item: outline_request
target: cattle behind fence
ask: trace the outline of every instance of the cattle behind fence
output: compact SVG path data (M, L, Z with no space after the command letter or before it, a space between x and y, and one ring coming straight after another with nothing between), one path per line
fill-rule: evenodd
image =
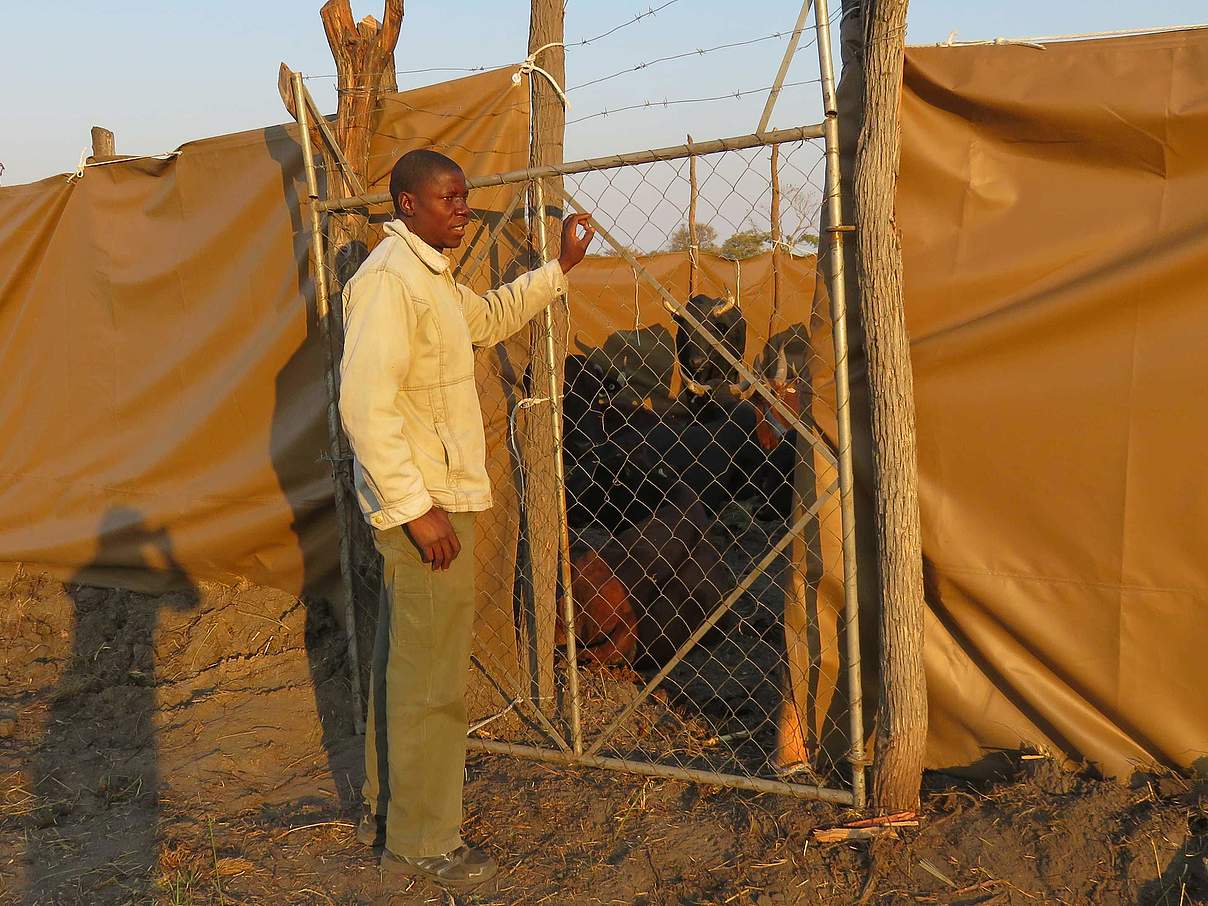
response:
M563 395L565 477L571 547L570 623L560 617L562 605L542 607L525 577L534 552L526 533L526 507L555 498L558 488L534 488L521 467L522 419L549 417L549 401L526 378L523 343L480 352L480 387L491 441L498 511L482 521L479 557L480 612L476 664L497 700L476 699L475 733L488 748L650 772L659 771L832 798L845 771L826 738L850 740L850 706L818 706L819 689L841 689L838 636L817 615L793 621L785 611L795 585L814 590L824 574L842 574L843 538L824 538L838 505L836 451L827 438L837 421L830 362L818 349L832 342L827 298L787 279L782 299L770 290L771 274L741 282L741 257L719 275L704 267L697 296L652 274L653 258L633 251L674 241L687 199L686 151L650 160L565 173L568 206L590 208L618 255L588 263L595 279L571 284L571 325L595 319L570 348ZM698 158L703 177L697 204L702 220L753 242L742 254L762 245L770 180L767 139ZM532 263L527 241L526 181L519 178L496 189L458 258L458 278L481 288L496 285ZM811 249L821 232L814 213L823 194L823 152L808 128L770 137L780 144L779 178L804 200L774 269L812 267L813 257L794 254ZM362 537L354 544L361 647L372 635L376 582L372 549ZM577 642L582 753L575 753L562 724L569 668L564 652L571 637ZM545 658L556 659L557 701L541 701L531 677ZM602 343L582 339L612 329Z
M580 265L592 278L572 274L565 384L558 395L532 383L525 338L479 352L478 378L496 506L478 520L475 664L483 683L472 701L471 746L530 757L862 804L864 759L850 508L850 460L842 443L847 407L843 313L841 267L830 267L830 294L785 276L813 270L818 243L841 264L818 210L838 190L833 138L821 125L472 179L476 223L454 257L457 279L482 291L534 266L534 224L570 210L591 210L609 256ZM533 585L531 565L560 552L528 532L533 509L552 506L565 493L570 584L559 583L555 601ZM367 651L377 611L376 555L363 523L349 525L356 634ZM381 195L317 201L328 234L368 244L373 221L389 218L389 202ZM525 425L562 413L564 487L524 468ZM725 236L725 266L705 267L699 238L682 227L691 204L696 220ZM693 258L694 289L648 253L678 245ZM817 589L827 576L844 583L846 611L826 612ZM560 174L564 198L535 203L537 179ZM742 262L767 249L772 235L771 268L755 279ZM329 266L348 255L329 240L324 250ZM334 305L333 355L339 352L338 305Z

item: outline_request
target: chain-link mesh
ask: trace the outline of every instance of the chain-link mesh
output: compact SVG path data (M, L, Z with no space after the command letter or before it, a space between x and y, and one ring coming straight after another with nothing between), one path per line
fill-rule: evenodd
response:
M841 652L842 616L825 603L843 595L819 595L819 583L843 577L836 454L831 443L836 422L829 299L814 286L825 158L819 141L770 145L564 176L545 210L591 210L602 234L591 254L571 275L568 311L553 312L561 396L573 633L577 649L582 749L590 756L706 772L720 782L758 777L812 787L847 787L848 718ZM478 518L476 553L477 615L470 733L479 738L563 753L572 748L558 479L549 446L554 428L549 388L532 375L547 353L540 315L535 327L478 354L477 370L495 507ZM453 258L457 280L484 292L541 263L533 251L531 183L520 182L472 192L475 221ZM352 519L355 612L365 688L381 579L368 528ZM389 212L385 208L327 215L328 251L337 284L348 278Z

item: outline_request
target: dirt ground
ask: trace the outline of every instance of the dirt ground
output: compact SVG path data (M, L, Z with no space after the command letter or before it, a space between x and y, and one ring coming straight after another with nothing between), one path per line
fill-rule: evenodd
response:
M467 768L467 834L496 852L504 867L495 887L454 901L435 888L383 886L373 852L353 841L360 753L347 713L341 637L328 618L278 590L206 583L191 591L157 596L63 584L23 572L0 589L0 904L319 904L425 903L568 904L1131 903L1208 904L1208 787L1170 774L1139 775L1128 784L1099 781L1039 758L1003 757L1001 777L991 784L929 774L921 823L874 842L820 844L810 831L857 816L829 805L600 772L571 772L500 756L474 755Z

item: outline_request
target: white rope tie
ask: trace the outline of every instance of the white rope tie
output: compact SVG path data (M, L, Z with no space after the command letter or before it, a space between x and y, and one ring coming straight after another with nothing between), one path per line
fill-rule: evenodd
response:
M76 170L68 176L68 183L76 179L83 177L90 149L86 147L82 149Z
M559 97L565 109L569 109L571 105L563 88L549 72L536 64L536 57L545 50L553 47L566 46L561 42L551 42L532 52L520 65L517 71L511 78L514 85L520 85L522 75L531 75L535 72L544 77L553 88Z
M509 425L508 438L509 446L516 458L517 462L521 461L521 455L516 438L517 427L516 423L517 417L521 411L543 403L551 402L549 397L527 397L516 402L509 414L508 421ZM521 516L525 515L526 486L524 470L520 469L518 473L518 488Z
M110 160L96 161L89 162L87 159L90 154L90 149L86 146L81 152L76 170L67 176L68 183L83 177L86 168L103 166L112 164L123 163L136 160L152 159L167 160L180 156L182 152L178 150L147 155L127 156L121 156Z

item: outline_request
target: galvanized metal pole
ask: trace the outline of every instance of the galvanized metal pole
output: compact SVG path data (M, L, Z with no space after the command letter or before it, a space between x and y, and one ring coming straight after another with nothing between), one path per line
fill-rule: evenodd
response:
M830 238L829 285L835 365L836 411L838 426L838 460L843 552L843 578L849 708L850 762L854 803L858 809L865 805L865 764L855 518L849 378L844 238L851 230L851 225L843 223L841 196L840 149L837 95L832 54L828 0L815 0L815 18L825 116L824 135L826 158L826 222Z
M772 88L770 92L760 119L756 132L763 133L768 127L775 105L799 43L800 37L805 27L812 0L803 0L802 6L795 27L788 44Z
M556 751L532 746L470 736L468 743L469 749L557 764L604 769L663 779L672 779L708 785L719 786L828 802L840 805L853 805L852 795L847 791L683 767L589 754Z
M563 366L556 359L552 305L543 312L546 360L549 377L548 393L555 449L554 456L562 592L563 618L566 635L567 691L570 702L570 720L571 742L574 753L581 754L583 750L581 727L574 611L570 569L570 545L563 454L563 434L562 407L557 378ZM544 264L547 258L548 242L544 197L541 180L534 180L533 187L536 210L536 228L540 255Z
M340 529L340 563L343 593L345 597L345 626L354 711L354 725L358 734L364 733L364 717L362 711L359 658L356 630L355 606L349 531L349 509L341 467L340 431L335 373L336 367L329 314L328 279L324 256L321 217L317 204L319 197L309 120L302 74L293 73L293 83L309 200L311 235L311 254L317 318L320 327L325 366L325 382L328 398L327 416L329 443L337 518Z
M526 168L509 172L468 178L466 182L469 188L492 187L550 177L607 170L662 161L669 161L730 151L744 150L779 143L813 140L824 137L825 124L814 124L764 133L738 136L680 145ZM318 203L319 211L332 211L391 202L389 192L375 192L325 200Z

